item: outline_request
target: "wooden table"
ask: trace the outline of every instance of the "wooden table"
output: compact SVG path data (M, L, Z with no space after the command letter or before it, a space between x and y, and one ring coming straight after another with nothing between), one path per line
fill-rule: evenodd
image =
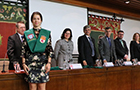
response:
M74 70L58 70L50 71L50 81L46 83L48 84L46 85L47 89L45 90L140 90L140 66L124 66L120 67L112 67L100 69L91 68ZM28 90L28 84L24 79L24 72L18 73L13 72L15 71L9 71L5 73L0 73L0 90Z

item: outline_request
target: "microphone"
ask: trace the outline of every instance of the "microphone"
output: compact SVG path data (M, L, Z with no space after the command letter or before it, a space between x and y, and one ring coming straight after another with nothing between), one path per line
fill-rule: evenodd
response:
M5 73L6 72L5 69L5 61L7 54L7 53L10 49L10 48L6 51L3 63L3 70L0 72Z
M7 54L7 53L6 51L3 63L3 70L0 72L5 73L6 72L5 69L5 61ZM8 50L7 49L7 51L8 51Z

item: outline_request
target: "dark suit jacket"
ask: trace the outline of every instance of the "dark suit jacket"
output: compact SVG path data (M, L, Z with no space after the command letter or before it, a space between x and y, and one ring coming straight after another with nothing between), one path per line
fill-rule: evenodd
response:
M107 37L104 37L100 39L99 42L99 48L98 46L99 50L100 56L103 61L105 59L109 62L114 62L114 60L117 60L116 52L115 51L115 47L113 39L111 39L111 47L110 47L108 42L106 38Z
M130 50L131 60L137 58L140 62L140 44L137 44L136 41L131 41L130 46Z
M7 51L8 49L7 53L9 60L9 70L14 70L13 63L15 61L19 62L21 69L23 69L22 64L22 58L20 57L22 48L22 43L19 37L18 33L15 34L11 36L9 36L8 40Z
M96 56L92 57L92 50L89 42L86 36L87 35L82 35L84 36L80 36L78 39L78 49L79 55L78 62L82 64L83 66L83 60L86 60L87 64L91 66L93 66L95 63L95 61L97 58L96 54L95 41L93 38L91 38L94 45L94 49L95 55Z
M128 49L125 41L123 40L122 39L124 47L122 45L120 41L119 42L119 38L116 38L114 41L115 45L116 55L117 55L117 59L123 59L126 53L128 56Z

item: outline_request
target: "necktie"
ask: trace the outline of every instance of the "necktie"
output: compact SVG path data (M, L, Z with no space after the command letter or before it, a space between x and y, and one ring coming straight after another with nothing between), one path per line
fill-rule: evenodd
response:
M92 56L94 56L95 55L93 42L92 41L90 37L87 38L89 38L89 42L92 49Z
M22 34L21 38L21 42L23 42L23 38L24 36Z
M108 38L109 45L111 48L111 40L112 39Z
M122 40L120 40L121 43L124 49L124 45Z

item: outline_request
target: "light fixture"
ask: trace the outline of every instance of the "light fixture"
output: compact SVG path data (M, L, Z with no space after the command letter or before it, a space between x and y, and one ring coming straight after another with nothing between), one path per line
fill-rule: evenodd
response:
M123 17L120 19L121 23L125 21L123 18Z
M113 18L116 19L116 15L117 14L113 13Z
M125 1L126 4L129 4L130 2L130 0Z

